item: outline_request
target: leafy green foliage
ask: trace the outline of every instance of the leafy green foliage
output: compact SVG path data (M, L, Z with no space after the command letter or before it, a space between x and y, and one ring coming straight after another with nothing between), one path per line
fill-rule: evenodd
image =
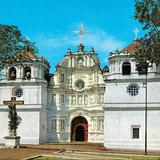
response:
M135 0L135 16L134 14L135 19L139 20L139 22L143 25L143 29L149 30L148 31L139 41L137 46L135 50L135 57L138 63L140 63L145 60L146 61L153 64L154 62L156 65L160 64L160 22L160 1L158 0Z
M1 69L3 64L6 63L16 63L17 59L14 56L14 55L23 51L29 51L35 53L39 52L38 51L36 47L35 48L35 43L31 42L27 39L23 37L20 31L17 26L10 25L12 26L6 25L1 25L0 23L0 71Z
M143 28L144 29L146 29L158 27L160 26L160 1L158 0L135 0L135 19L138 19L140 23L144 25Z
M143 62L141 61L145 60L152 64L155 63L156 65L160 64L160 31L154 30L152 30L146 34L145 35L145 36L141 38L137 44L138 44L135 50L135 57L138 62Z
M20 31L17 26L1 25L0 26L0 61L1 63L5 61L5 59L9 59L7 58L9 57L24 50L33 51L31 52L37 53L38 50L37 49L35 46L35 44L31 42L27 39L23 37Z

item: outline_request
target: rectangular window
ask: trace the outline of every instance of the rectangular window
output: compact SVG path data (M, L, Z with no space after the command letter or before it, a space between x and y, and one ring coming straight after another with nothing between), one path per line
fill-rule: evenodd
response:
M64 131L65 129L65 120L61 120L60 123L60 127L61 131Z
M132 133L133 137L131 138L135 139L139 139L139 134L140 128L138 127L133 127L132 129Z
M53 119L51 122L51 126L52 130L56 130L57 128L57 123L56 119Z

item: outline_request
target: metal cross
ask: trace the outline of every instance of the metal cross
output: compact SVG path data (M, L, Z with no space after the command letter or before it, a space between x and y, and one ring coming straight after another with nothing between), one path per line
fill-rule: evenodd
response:
M83 39L84 33L90 32L88 30L84 30L84 27L82 22L80 25L80 30L78 31L74 31L74 33L76 33L80 35L80 44L83 44Z
M16 100L16 97L11 97L11 100L3 101L3 104L6 105L14 107L14 106L19 105L23 105L24 103L24 101L20 100Z
M138 28L135 28L133 32L135 33L135 39L133 40L137 40L138 39L138 35L139 31Z

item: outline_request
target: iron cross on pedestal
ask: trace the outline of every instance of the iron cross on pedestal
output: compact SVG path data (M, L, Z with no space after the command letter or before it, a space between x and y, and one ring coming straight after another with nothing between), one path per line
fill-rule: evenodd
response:
M14 107L16 107L16 105L23 105L24 103L24 101L20 100L16 100L16 97L11 97L11 100L3 101L3 104L6 105Z

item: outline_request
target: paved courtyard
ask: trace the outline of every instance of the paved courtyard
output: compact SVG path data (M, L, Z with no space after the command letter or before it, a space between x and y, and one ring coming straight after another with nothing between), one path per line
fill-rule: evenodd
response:
M98 160L112 160L116 158L113 158L107 157L111 154L115 155L120 154L124 154L143 155L143 151L123 150L116 150L106 149L100 144L77 143L64 143L62 144L52 144L32 145L25 145L20 147L22 148L9 149L1 148L0 151L0 160L15 160L24 159L40 155L56 157L62 157L68 159L80 160L84 159L85 160L93 160L91 159ZM149 155L158 156L160 157L160 152L156 151L155 152L151 151L153 152L149 152ZM118 158L121 159L126 159L124 158Z

